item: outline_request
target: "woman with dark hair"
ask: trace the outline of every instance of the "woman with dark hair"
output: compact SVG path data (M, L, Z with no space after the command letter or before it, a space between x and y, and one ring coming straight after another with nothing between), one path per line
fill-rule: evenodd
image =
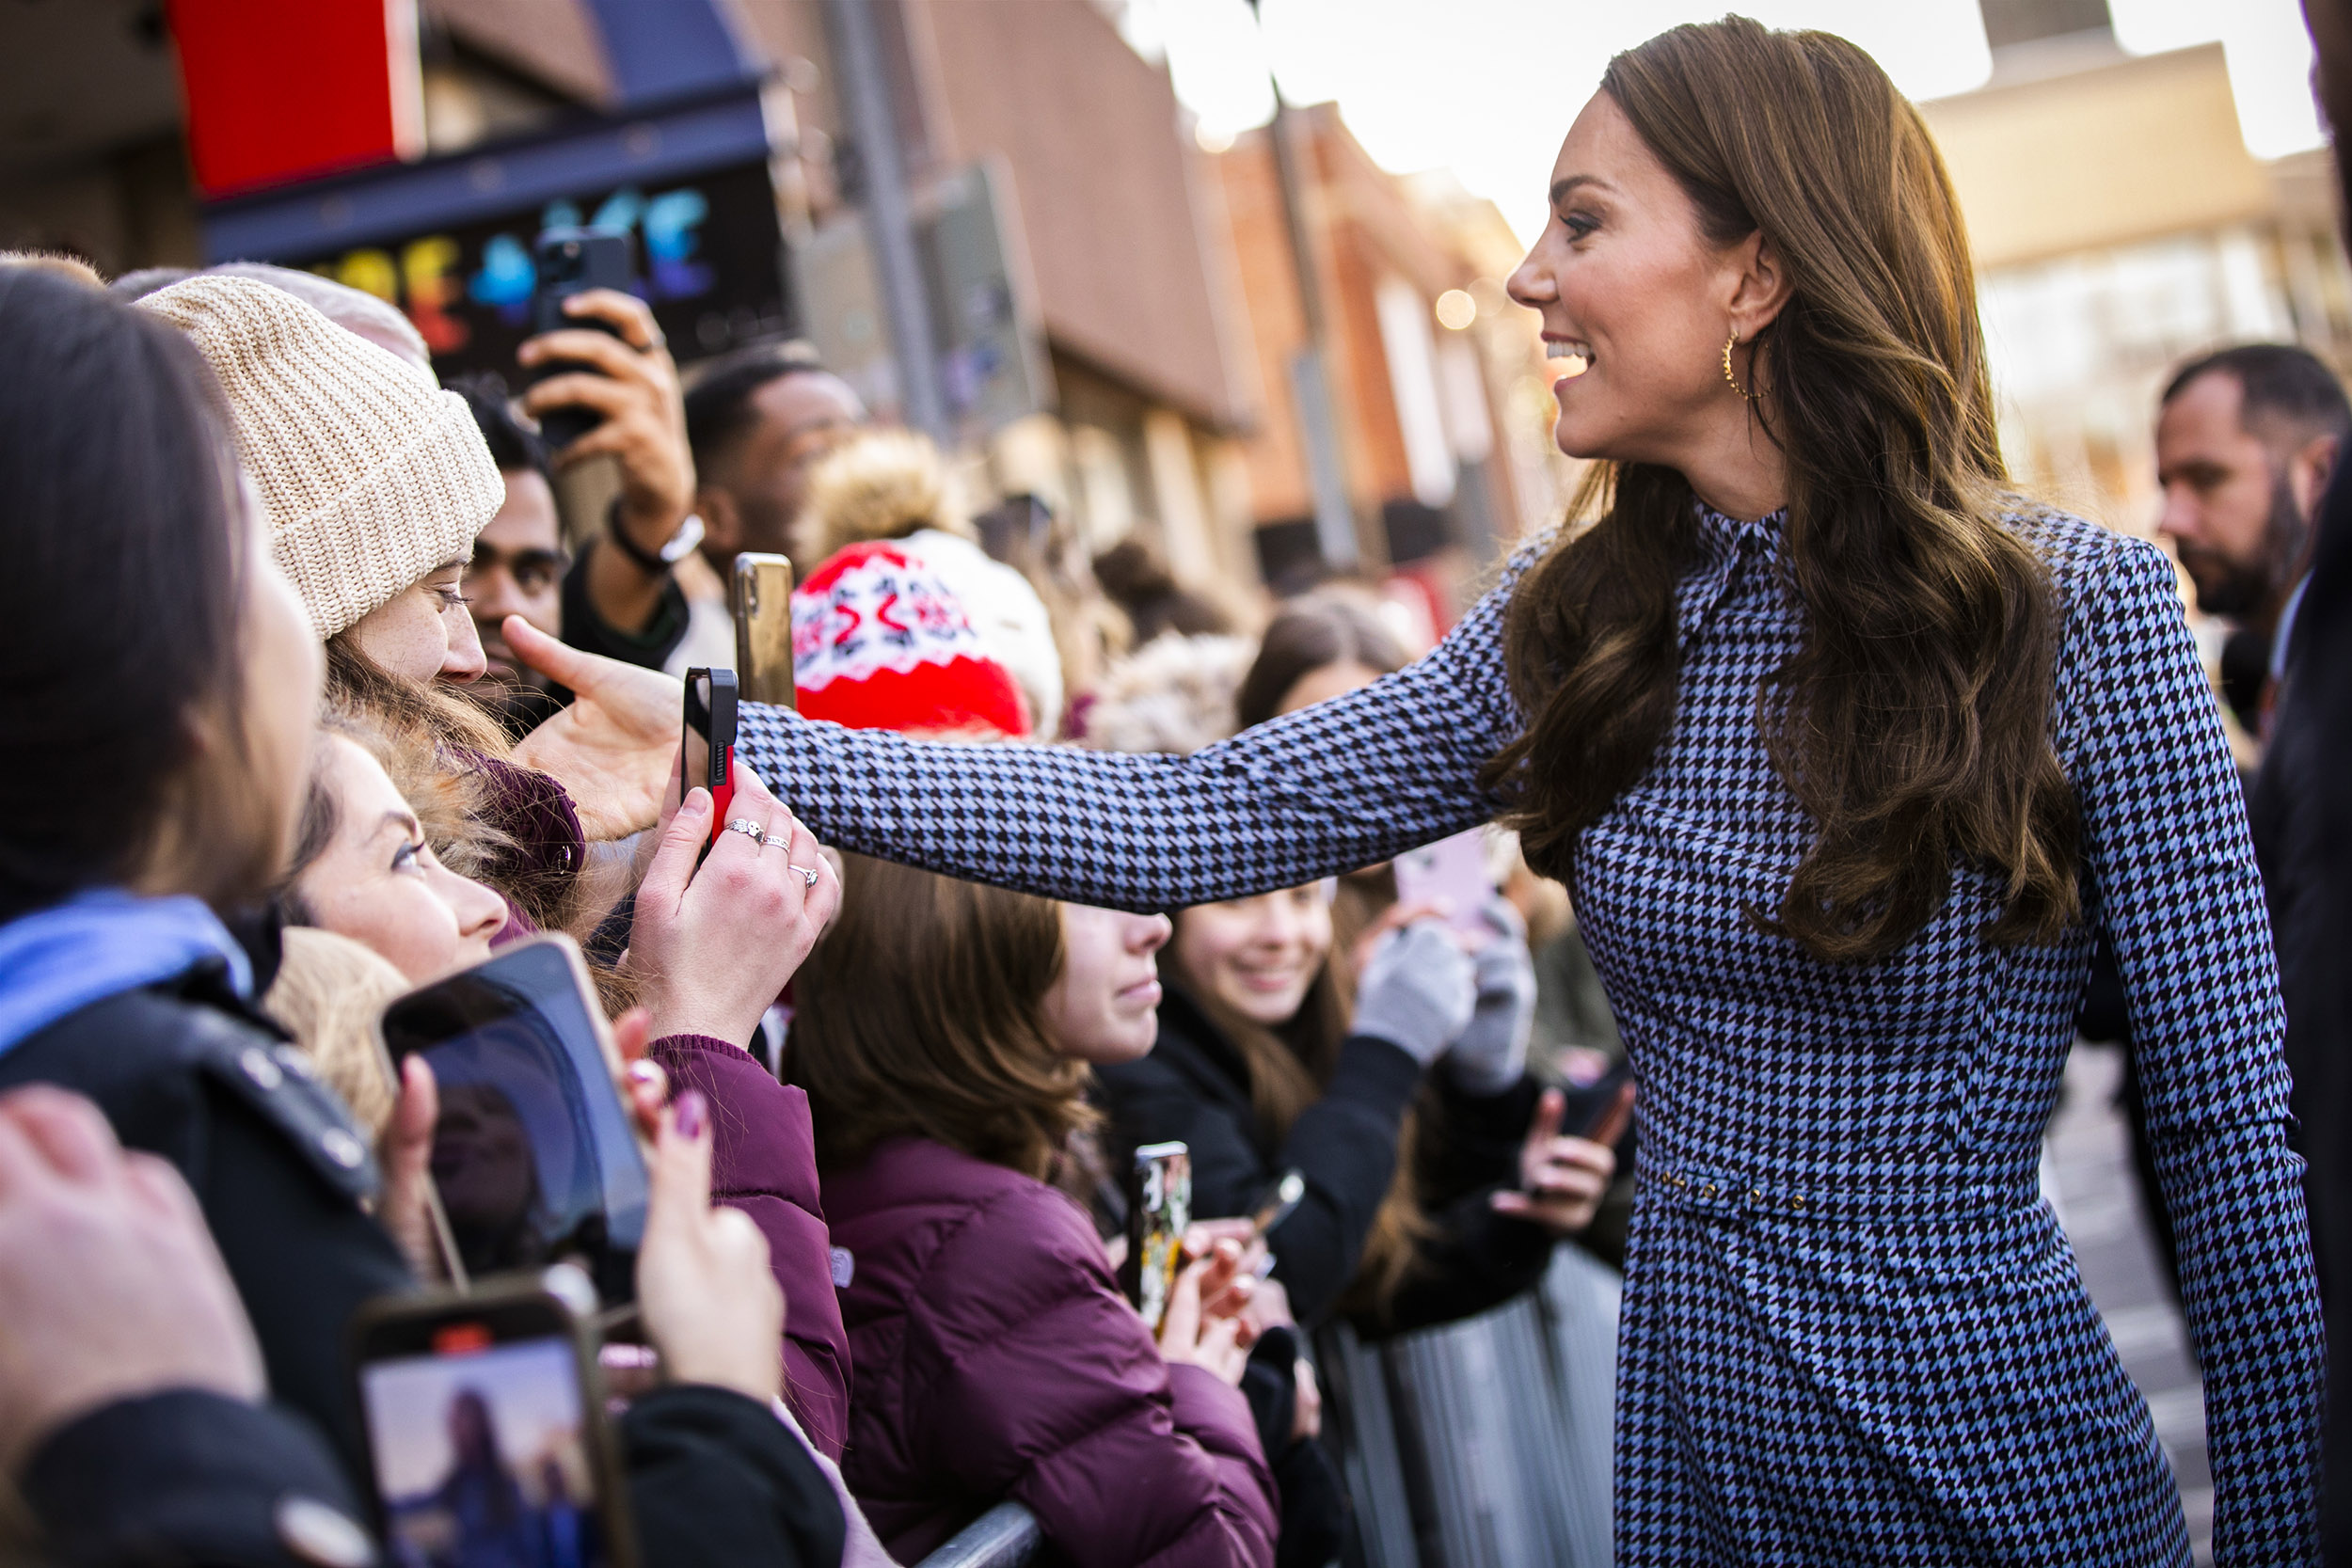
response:
M35 273L0 277L0 466L11 500L0 516L0 544L34 591L0 634L0 1086L43 1080L81 1091L101 1105L125 1145L164 1155L189 1180L254 1323L276 1396L319 1421L349 1457L359 1451L342 1356L342 1328L361 1301L409 1281L399 1251L359 1204L378 1184L363 1134L250 1002L268 978L215 912L257 906L290 849L307 781L322 661L300 601L272 561L248 488L241 486L220 398L195 350L167 326L103 296Z
M1836 38L1731 20L1676 28L1615 58L1560 150L1546 229L1509 284L1563 363L1556 440L1601 464L1594 520L1533 546L1431 657L1366 689L1182 759L931 745L747 710L743 748L832 843L1089 903L1166 909L1305 883L1502 815L1535 868L1566 880L1639 1073L1641 1171L1621 1341L1616 1527L1622 1562L1750 1560L2186 1563L2188 1540L2170 1469L2034 1180L2094 931L2118 952L2202 1364L2219 1561L2301 1560L2311 1550L2320 1334L2285 1108L2278 990L2240 794L2167 561L2151 546L2031 503L2007 487L1961 210L1924 121L1865 53Z
M1089 1064L1134 1058L1152 1048L1164 918L1074 907L850 856L839 920L797 975L787 1075L809 1094L832 1236L848 1256L841 1302L858 1372L843 1473L894 1557L912 1562L1006 1496L1034 1511L1056 1559L1089 1568L1150 1562L1178 1568L1271 1565L1276 1519L1271 1483L1248 1407L1235 1389L1247 1356L1234 1320L1205 1317L1201 1305L1232 1285L1237 1248L1191 1265L1180 1275L1156 1335L1120 1293L1090 1218L1072 1195L1090 1190Z

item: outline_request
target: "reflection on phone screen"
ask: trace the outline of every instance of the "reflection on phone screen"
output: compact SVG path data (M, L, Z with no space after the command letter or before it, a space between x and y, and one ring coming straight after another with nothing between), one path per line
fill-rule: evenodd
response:
M583 1435L584 1411L572 1345L561 1337L493 1343L483 1326L459 1323L440 1331L433 1354L369 1363L359 1374L379 1495L384 1501L389 1552L395 1568L600 1568L609 1560L598 1516L596 1478Z
M430 1164L467 1272L476 1275L540 1266L566 1258L584 1259L609 1299L627 1299L628 1259L642 1241L648 1186L643 1162L568 962L552 947L522 947L394 1004L385 1016L386 1041L396 1055L422 1054L434 1073L441 1104Z

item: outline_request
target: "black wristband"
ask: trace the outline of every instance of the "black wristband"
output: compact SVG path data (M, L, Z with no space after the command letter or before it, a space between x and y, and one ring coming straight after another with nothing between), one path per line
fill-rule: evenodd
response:
M676 553L667 555L646 550L628 536L620 520L621 498L616 496L608 509L605 535L621 552L634 562L648 576L656 578L668 575L686 551L675 547L679 531L674 530L672 545L668 547ZM700 542L698 530L694 543Z

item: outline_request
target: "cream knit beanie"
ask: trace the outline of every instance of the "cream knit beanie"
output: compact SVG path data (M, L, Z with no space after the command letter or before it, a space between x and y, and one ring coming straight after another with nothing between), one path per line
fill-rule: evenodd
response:
M274 555L303 597L319 637L329 639L409 589L438 565L469 559L474 539L503 501L503 482L465 402L396 356L336 325L310 305L269 285L240 277L199 275L137 301L189 334L228 396L238 455L263 503Z

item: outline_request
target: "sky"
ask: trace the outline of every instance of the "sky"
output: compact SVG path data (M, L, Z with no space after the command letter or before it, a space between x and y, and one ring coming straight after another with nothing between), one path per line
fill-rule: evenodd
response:
M1336 101L1348 126L1374 159L1396 172L1449 167L1468 189L1492 199L1522 237L1532 237L1544 220L1543 190L1560 140L1612 55L1677 23L1719 16L1723 8L1677 0L1263 0L1263 34L1244 0L1129 0L1121 29L1147 55L1166 55L1178 96L1194 113L1205 146L1263 122L1272 111L1268 59L1292 103ZM2307 84L2312 58L2297 0L2109 0L2119 40L2129 52L2151 53L2216 40L2223 42L2248 148L2266 159L2324 143ZM1984 83L1991 64L1976 0L1743 0L1737 8L1772 25L1828 28L1869 49L1905 93L1917 100L1969 90Z

